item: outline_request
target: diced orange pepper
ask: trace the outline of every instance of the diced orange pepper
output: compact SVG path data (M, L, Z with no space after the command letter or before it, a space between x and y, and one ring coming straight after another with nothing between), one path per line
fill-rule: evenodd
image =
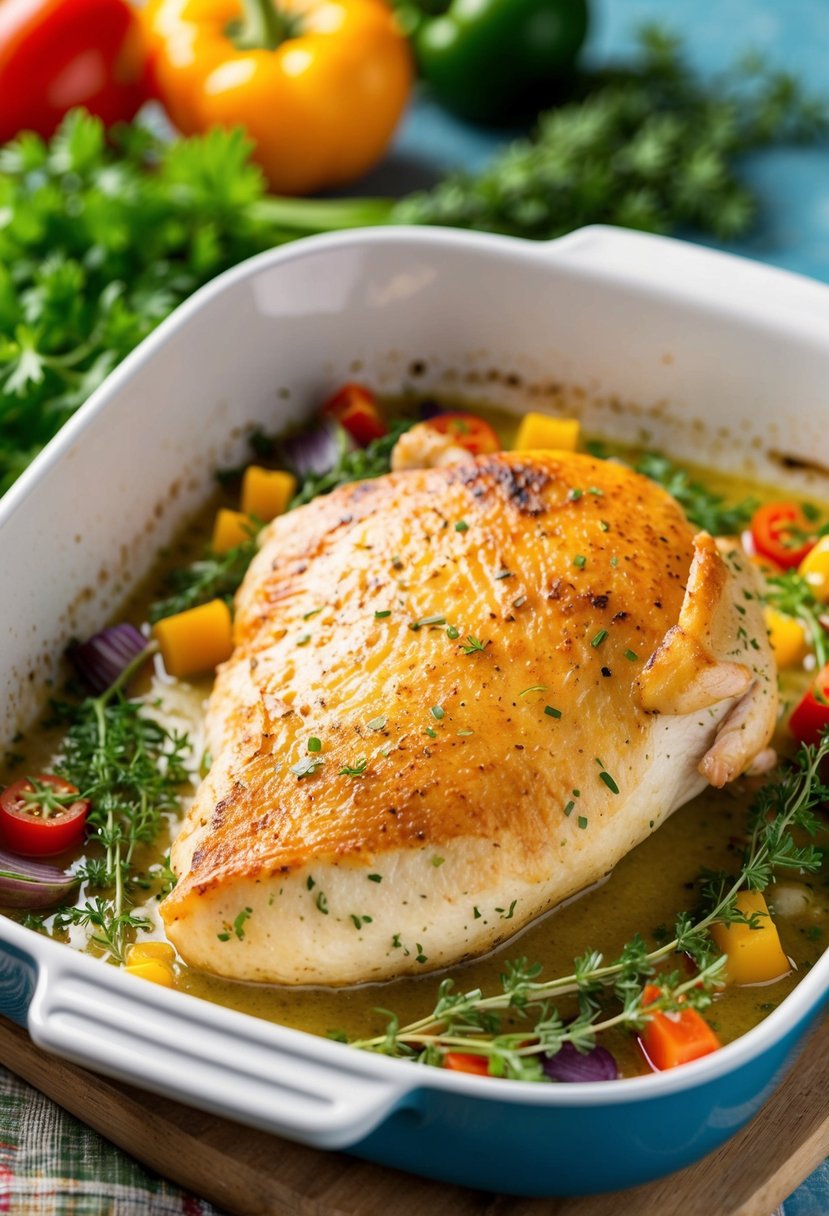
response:
M489 1075L488 1056L469 1053L448 1052L443 1059L444 1067L450 1070L462 1072L469 1074L482 1076Z
M727 956L727 977L731 984L752 984L768 982L783 977L791 970L791 965L782 948L778 932L771 917L763 894L757 891L742 891L737 895L736 904L739 911L748 917L757 914L760 919L759 927L753 929L746 923L718 924L712 925L710 932L719 949Z
M263 523L268 522L284 512L297 490L297 479L287 471L266 469L259 466L251 465L245 471L242 482L241 497L241 510L245 515L254 517Z
M230 657L233 649L231 616L228 606L223 600L216 599L206 604L160 620L152 627L167 671L172 676L181 678L213 669Z
M535 450L558 450L575 451L579 441L580 425L577 419L556 418L536 412L529 412L522 417L514 445L514 450L520 451Z
M157 984L168 987L172 987L174 983L174 977L171 967L157 960L148 960L146 961L127 965L124 970L130 974Z
M211 545L214 553L221 555L250 539L256 532L256 526L246 513L225 508L221 508L217 513L214 524Z
M765 623L770 643L778 668L782 669L797 666L802 662L809 650L809 641L802 623L797 619L782 613L773 608L767 606L764 610Z
M715 1032L696 1010L688 1008L678 1012L653 1014L639 1035L640 1044L649 1061L654 1068L661 1071L687 1063L717 1050L721 1044ZM651 983L644 988L642 1004L643 1009L660 998L661 990Z
M808 554L803 558L798 568L798 572L806 581L815 599L824 604L829 602L829 536L822 536Z
M159 961L170 966L174 961L176 956L174 948L168 943L156 941L147 941L133 944L128 949L126 955L126 963L130 966L151 961Z

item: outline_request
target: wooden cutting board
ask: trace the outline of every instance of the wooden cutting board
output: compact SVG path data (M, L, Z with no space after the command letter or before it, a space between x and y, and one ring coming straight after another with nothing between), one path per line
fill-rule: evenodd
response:
M617 1194L570 1199L524 1199L490 1195L425 1180L359 1161L346 1155L309 1149L100 1077L38 1050L22 1029L0 1017L0 1061L80 1119L155 1170L237 1216L620 1216L768 1216L828 1154L829 1146L829 1019L815 1032L795 1070L752 1123L716 1153L665 1180Z

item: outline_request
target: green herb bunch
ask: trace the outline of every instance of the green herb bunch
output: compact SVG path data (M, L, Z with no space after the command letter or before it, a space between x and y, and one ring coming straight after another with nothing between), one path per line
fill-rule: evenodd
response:
M145 900L154 887L160 895L171 884L169 870L147 874L138 868L139 849L157 841L167 815L179 812L182 789L191 777L187 767L191 750L189 738L158 723L141 701L128 699L123 690L153 648L149 648L137 656L114 685L100 696L77 703L55 706L59 719L69 723L56 772L75 785L92 804L88 818L87 854L77 872L91 896L81 904L59 908L53 918L54 929L63 930L72 925L91 926L91 941L119 962L123 962L126 945L135 929L152 929L151 921L132 912L138 891Z
M741 867L736 875L705 872L700 877L700 904L695 914L684 912L677 917L673 939L650 951L640 935L628 942L616 960L606 964L600 951L589 950L575 961L571 975L542 981L540 966L523 958L507 965L501 977L501 992L486 996L479 990L458 994L451 979L442 981L435 1006L426 1016L405 1026L390 1012L385 1034L353 1043L360 1048L440 1066L446 1053L455 1050L486 1056L490 1075L526 1080L543 1080L542 1059L554 1055L568 1042L581 1051L591 1051L599 1035L619 1026L637 1030L656 1012L707 1007L722 984L725 958L716 951L708 930L715 923L753 923L736 906L737 895L742 889L764 890L779 871L814 872L822 866L823 851L801 840L819 831L815 808L829 799L829 789L821 779L821 767L829 754L829 734L816 747L802 746L794 761L760 789L750 812L747 843ZM697 971L689 980L683 967L667 971L670 961L684 955L693 958ZM661 996L643 1009L643 988L655 976ZM577 1010L569 1021L555 1002L564 999Z
M534 137L517 141L478 176L456 172L431 191L405 199L395 210L396 221L465 227L550 240L585 224L606 223L659 233L693 228L729 240L745 235L755 218L758 200L739 176L739 158L753 150L781 142L811 142L827 132L827 114L824 102L807 95L793 75L771 69L757 56L748 56L719 80L704 81L684 62L680 42L658 27L646 27L640 35L641 59L630 71L608 71L583 80L581 96L543 115Z

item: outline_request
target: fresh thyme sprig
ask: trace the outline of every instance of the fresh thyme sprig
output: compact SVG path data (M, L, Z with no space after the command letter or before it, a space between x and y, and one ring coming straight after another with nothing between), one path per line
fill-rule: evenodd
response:
M735 504L728 504L723 497L691 479L687 471L678 467L666 457L658 453L648 452L641 456L635 466L636 471L661 485L673 497L679 502L691 523L715 536L738 534L749 522L759 504L757 500L749 498Z
M818 667L822 668L829 660L829 639L820 618L823 607L816 599L806 579L795 570L789 570L781 574L768 577L766 581L766 602L782 613L800 620L804 627L816 657Z
M605 965L600 951L589 951L575 962L572 974L541 982L541 967L522 958L505 966L500 993L484 996L480 989L458 994L450 978L440 984L436 1005L428 1015L403 1027L392 1013L385 1034L352 1043L359 1048L438 1065L450 1049L488 1056L490 1074L528 1080L541 1079L540 1057L554 1055L566 1042L588 1051L600 1033L621 1025L636 1029L658 1011L707 1006L721 981L725 957L714 952L708 930L715 923L748 922L735 903L741 889L764 890L777 870L815 871L822 863L822 850L795 842L794 829L813 836L819 825L812 808L829 799L829 788L821 781L820 768L829 753L829 732L817 746L802 746L793 763L760 790L751 810L749 837L740 871L736 876L705 875L701 909L694 918L687 912L679 914L673 939L650 952L638 934L625 946L618 959ZM670 957L689 953L699 968L691 979L659 972L660 999L642 1009L643 985ZM552 1001L566 997L578 998L578 1016L567 1023ZM503 1031L501 1013L524 1020L532 1010L536 1018L532 1026ZM609 999L622 1006L615 1012L605 1012Z
M184 567L174 569L168 577L167 584L171 594L150 604L148 616L151 623L219 598L230 599L238 588L257 550L256 532L252 529L252 535L225 553L217 555L213 553Z
M58 908L52 924L59 931L72 925L93 926L91 941L121 963L131 930L151 927L149 920L133 913L133 893L166 879L163 873L150 877L136 870L136 853L140 846L153 844L159 834L165 814L178 810L181 787L190 779L186 765L191 750L188 736L166 728L149 715L141 701L127 699L125 691L132 677L156 648L152 643L133 660L108 690L77 705L57 704L56 711L69 725L56 771L74 784L90 802L88 847L99 849L82 864L77 873L96 894L83 904Z

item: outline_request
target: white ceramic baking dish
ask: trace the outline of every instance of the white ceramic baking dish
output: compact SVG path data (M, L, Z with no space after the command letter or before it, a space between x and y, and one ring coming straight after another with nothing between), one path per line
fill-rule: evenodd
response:
M340 381L358 378L388 392L407 387L581 416L588 430L631 440L644 436L670 453L829 496L826 426L829 377L829 289L789 274L677 242L595 227L547 245L435 230L389 229L309 240L262 255L203 288L122 364L0 503L0 562L5 575L0 661L6 693L0 712L0 739L34 718L65 642L101 628L182 522L204 501L216 466L241 458L252 423L273 430L306 414ZM540 1086L468 1077L365 1054L143 983L0 917L0 1011L20 1021L44 1049L187 1102L322 1148L339 1148L422 1173L491 1189L539 1195L624 1187L678 1167L716 1146L750 1117L770 1092L827 992L829 961L825 957L763 1025L710 1057L669 1074L589 1085Z

